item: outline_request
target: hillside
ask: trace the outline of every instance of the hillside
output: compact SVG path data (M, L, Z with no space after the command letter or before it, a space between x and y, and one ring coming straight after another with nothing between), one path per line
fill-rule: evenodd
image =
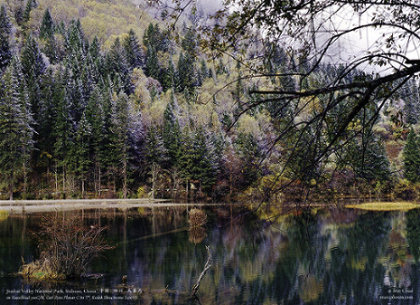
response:
M274 72L295 71L299 60L280 46L263 40L259 35L250 43L243 61L235 61L228 53L211 56L209 52L200 48L201 42L193 25L194 19L184 15L174 33L163 23L150 17L144 7L125 1L81 1L20 0L16 1L0 1L4 5L0 19L2 88L1 121L8 126L8 137L0 139L1 178L5 196L37 198L50 197L142 197L147 196L215 200L254 198L270 199L272 191L287 184L286 195L301 195L304 188L320 198L375 193L387 194L405 189L415 189L415 179L407 178L408 169L402 165L408 157L402 153L411 126L413 136L418 130L418 117L411 115L419 109L417 82L411 82L400 90L400 98L389 103L377 118L378 104L368 108L349 125L346 133L330 155L317 164L317 149L326 147L338 120L355 101L350 98L329 118L323 129L323 140L316 144L311 140L314 130L300 128L299 123L308 120L328 103L328 96L299 99L289 103L276 99L264 101L249 91L273 87L308 90L323 82L327 83L342 68L322 64L314 74L303 82L297 77L250 77L252 62L256 60L267 69ZM357 70L342 81L375 77ZM370 128L362 130L360 122L367 119L372 121Z

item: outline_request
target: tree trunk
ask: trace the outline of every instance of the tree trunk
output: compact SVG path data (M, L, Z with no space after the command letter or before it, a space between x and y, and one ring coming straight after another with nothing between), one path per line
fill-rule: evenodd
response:
M186 183L186 200L188 203L189 197L189 181L187 178Z
M55 168L55 191L57 195L58 193L58 166L56 161Z
M27 173L26 162L24 162L23 165L23 199L26 199L27 189Z
M124 199L127 198L127 159L125 158L123 162L123 197Z
M82 199L84 199L85 187L85 181L86 180L82 179L81 184L81 189L82 195L81 193Z
M158 165L154 163L152 165L152 199L156 199L155 198L156 182L158 173Z
M64 198L65 198L66 190L65 186L66 182L66 176L65 167L63 164L63 172L62 176L63 174L62 188L63 186L62 190Z
M10 176L9 185L9 200L13 200L13 177L14 179L13 172Z

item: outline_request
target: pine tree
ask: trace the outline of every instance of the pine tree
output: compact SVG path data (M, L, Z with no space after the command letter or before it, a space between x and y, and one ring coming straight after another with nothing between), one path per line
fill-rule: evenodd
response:
M17 4L16 5L14 13L14 15L16 22L19 26L22 25L23 21L24 7L24 0L18 0L19 3Z
M2 97L0 100L0 172L8 186L9 190L9 198L13 200L14 184L19 175L25 172L33 144L32 138L33 134L33 130L31 126L32 119L25 94L25 89L19 86L24 86L24 83L20 84L18 78L19 73L16 69L13 63L6 70L2 78Z
M197 56L198 48L197 38L195 33L192 29L188 29L186 33L184 38L181 43L181 46L186 53L193 58L195 58Z
M3 4L0 9L0 71L3 71L9 63L12 57L12 55L9 43L10 34L11 30L11 26L9 18L7 14L6 8Z
M420 181L420 145L418 136L415 133L413 128L411 128L406 141L403 152L404 174L406 179L407 179L411 182L415 183Z
M156 48L152 45L150 43L147 47L146 59L145 66L145 74L150 77L157 79L159 78L159 73L160 71Z
M81 26L80 20L74 21L76 20L72 20L66 34L66 48L67 54L84 55L86 54L87 50L87 41L84 34L83 30Z
M80 121L77 126L72 153L73 163L74 168L72 169L76 176L80 180L81 186L81 193L83 198L85 191L85 187L87 178L87 174L90 168L91 162L89 154L90 149L91 133L92 133L91 126L86 118L85 112L83 114Z
M55 139L53 131L55 122L57 99L57 92L58 90L54 74L50 68L42 78L41 98L39 102L39 111L37 119L38 123L36 127L37 133L35 136L37 149L35 158L40 157L42 170L49 168L51 159L54 154L54 145Z
M34 6L34 0L28 0L26 4L26 5L22 18L23 22L26 23L30 20L30 16L32 9Z
M170 58L167 68L161 69L160 73L159 74L159 80L162 86L163 90L164 91L175 88L176 80L175 69L172 61Z
M129 140L130 118L130 107L128 98L126 94L120 93L115 99L112 110L112 124L113 142L113 146L114 150L113 155L114 160L113 161L114 169L119 171L122 177L123 183L122 190L124 199L125 197L126 199L128 190L127 188L129 153Z
M119 38L117 38L112 46L110 51L107 57L107 66L108 72L115 84L118 78L121 82L121 86L126 94L131 94L133 91L133 86L131 82L130 72L124 48L121 45Z
M355 164L354 169L357 176L365 179L368 181L376 180L377 181L386 181L390 179L391 172L390 171L390 164L388 159L383 145L372 135L366 140L365 147L358 147L356 151L352 154L355 159Z
M181 170L182 176L186 180L187 188L191 180L199 183L201 190L207 193L210 191L215 182L215 172L209 153L208 144L206 140L206 136L203 129L199 128L193 136L190 135L187 128L184 131L182 140L183 144L180 149L179 165Z
M161 171L162 167L165 163L167 159L167 151L165 147L160 133L157 128L153 127L149 129L146 137L145 154L146 159L151 177L152 183L152 198L155 198L156 193L158 176Z
M89 47L89 53L94 61L101 57L100 48L100 44L98 39L96 35Z
M206 193L209 193L212 187L216 181L214 164L211 163L212 159L209 153L210 152L209 145L206 140L207 137L205 133L203 128L199 128L195 136L194 140L195 158L194 164L196 165L193 172L193 177L199 181L201 190Z
M193 90L194 86L195 86L194 71L194 62L193 57L187 53L184 55L182 52L179 57L178 66L177 68L178 72L178 83L177 88L179 92L183 92L185 89L192 90Z
M25 42L25 44L21 52L21 59L23 72L26 78L29 87L31 87L38 77L42 75L46 70L46 65L42 57L42 55L37 42L30 34Z
M91 144L92 146L91 151L92 159L94 163L95 190L98 191L102 188L102 176L106 166L107 142L107 136L108 136L105 123L106 118L104 108L104 96L98 86L95 86L90 97L86 110L86 118L91 127Z
M49 9L47 8L44 13L40 29L39 37L43 39L50 39L53 37L54 33L54 23L51 16Z
M55 139L54 148L54 156L56 163L56 168L61 167L62 169L63 193L65 190L67 170L70 164L72 147L73 146L74 126L70 112L72 100L69 93L66 89L66 85L68 77L68 71L64 71L64 73L59 75L57 82L57 87L55 95L56 110L55 123L53 127Z
M139 67L143 67L144 61L144 56L143 51L133 30L131 28L127 36L124 40L123 45L127 60L131 70L132 69Z
M171 102L167 106L164 112L164 119L162 133L162 139L165 147L168 153L168 168L170 168L178 165L179 156L179 152L181 144L181 133L179 124L176 118L175 109L174 93L171 91Z
M261 157L261 151L259 146L253 135L249 133L239 133L234 143L235 149L237 153L242 164L242 178L243 180L240 186L242 189L247 187L257 180L258 176L259 178L261 168L259 166L259 161Z

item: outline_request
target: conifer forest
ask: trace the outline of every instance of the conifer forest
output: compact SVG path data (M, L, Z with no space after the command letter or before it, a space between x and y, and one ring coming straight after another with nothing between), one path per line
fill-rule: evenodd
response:
M315 305L420 305L420 0L0 0L0 304L13 305L159 305L241 305L248 304Z
M333 199L339 196L390 195L396 198L417 199L420 189L420 106L419 83L412 66L389 75L363 68L360 62L352 63L318 60L308 52L295 52L284 42L255 29L255 25L268 29L275 27L272 20L279 12L265 4L265 19L250 8L233 15L224 23L201 6L185 9L180 5L171 12L161 3L154 6L126 1L100 1L0 0L0 186L2 199L127 198L164 198L212 201L259 199L268 200L282 196ZM369 60L379 66L386 66L391 59L373 54ZM213 19L213 28L209 31L203 24ZM254 24L238 26L240 18Z

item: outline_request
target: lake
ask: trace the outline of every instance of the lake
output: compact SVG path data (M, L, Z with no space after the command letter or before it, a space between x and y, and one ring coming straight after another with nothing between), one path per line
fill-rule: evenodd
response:
M89 274L104 274L95 278L57 282L33 282L16 275L22 263L38 259L40 252L37 235L42 219L47 213L36 213L28 215L4 215L0 217L0 268L1 304L365 304L418 304L420 283L420 210L416 209L404 212L374 212L340 208L289 209L272 207L254 212L243 207L227 206L200 207L207 215L207 224L190 229L188 218L189 207L179 207L94 210L55 212L59 218L80 217L86 225L107 226L104 236L107 243L115 247L93 260L89 266ZM210 249L212 266L202 278L197 298L190 298L192 288L203 269L208 257L206 246Z

